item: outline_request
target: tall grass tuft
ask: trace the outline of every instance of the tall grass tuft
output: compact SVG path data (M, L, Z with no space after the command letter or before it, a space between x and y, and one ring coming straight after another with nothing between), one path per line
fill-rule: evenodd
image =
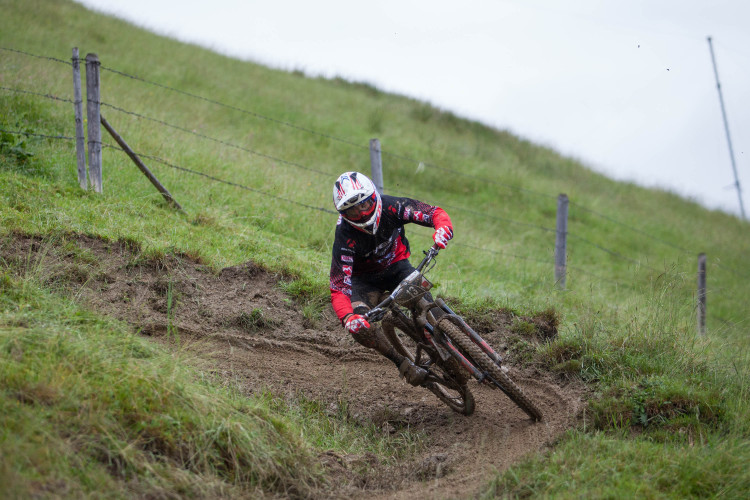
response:
M44 291L32 280L17 280L3 273L0 322L0 396L4 410L0 414L0 456L4 456L0 483L16 491L33 494L37 480L43 483L38 487L54 494L93 494L102 486L125 493L131 490L146 495L161 491L182 492L187 495L210 496L224 492L257 490L305 496L320 480L309 448L290 421L261 400L249 400L195 378L183 362L129 332L123 325L80 310L75 304Z

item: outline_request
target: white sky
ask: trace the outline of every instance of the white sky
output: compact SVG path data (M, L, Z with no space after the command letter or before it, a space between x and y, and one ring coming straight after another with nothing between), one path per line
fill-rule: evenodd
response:
M707 37L712 38L746 215L750 218L750 2L744 0L484 0L381 0L375 3L352 0L180 0L76 0L89 7L124 18L152 31L212 48L218 52L286 70L301 70L312 76L342 77L372 84L385 91L408 95L558 150L611 177L664 188L739 216L740 208Z

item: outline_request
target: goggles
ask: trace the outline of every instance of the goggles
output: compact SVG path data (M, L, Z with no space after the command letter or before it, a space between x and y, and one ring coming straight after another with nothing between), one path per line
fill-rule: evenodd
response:
M342 215L351 221L358 222L365 219L371 215L375 205L375 197L371 196L353 206L341 211Z

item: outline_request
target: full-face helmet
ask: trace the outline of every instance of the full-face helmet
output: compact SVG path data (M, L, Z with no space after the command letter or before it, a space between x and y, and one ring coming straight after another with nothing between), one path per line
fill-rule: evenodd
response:
M356 172L345 172L335 181L333 189L333 201L336 208L346 222L363 231L374 235L378 228L382 212L382 200L373 182L366 175Z

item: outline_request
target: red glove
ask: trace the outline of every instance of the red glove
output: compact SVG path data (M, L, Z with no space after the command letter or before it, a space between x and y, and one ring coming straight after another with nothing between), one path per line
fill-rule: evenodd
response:
M356 334L361 330L371 328L369 323L364 316L356 314L351 314L346 318L344 326L351 334Z
M453 231L451 226L443 226L437 227L433 236L433 239L438 247L442 249L445 249L449 240L451 240L453 236Z

